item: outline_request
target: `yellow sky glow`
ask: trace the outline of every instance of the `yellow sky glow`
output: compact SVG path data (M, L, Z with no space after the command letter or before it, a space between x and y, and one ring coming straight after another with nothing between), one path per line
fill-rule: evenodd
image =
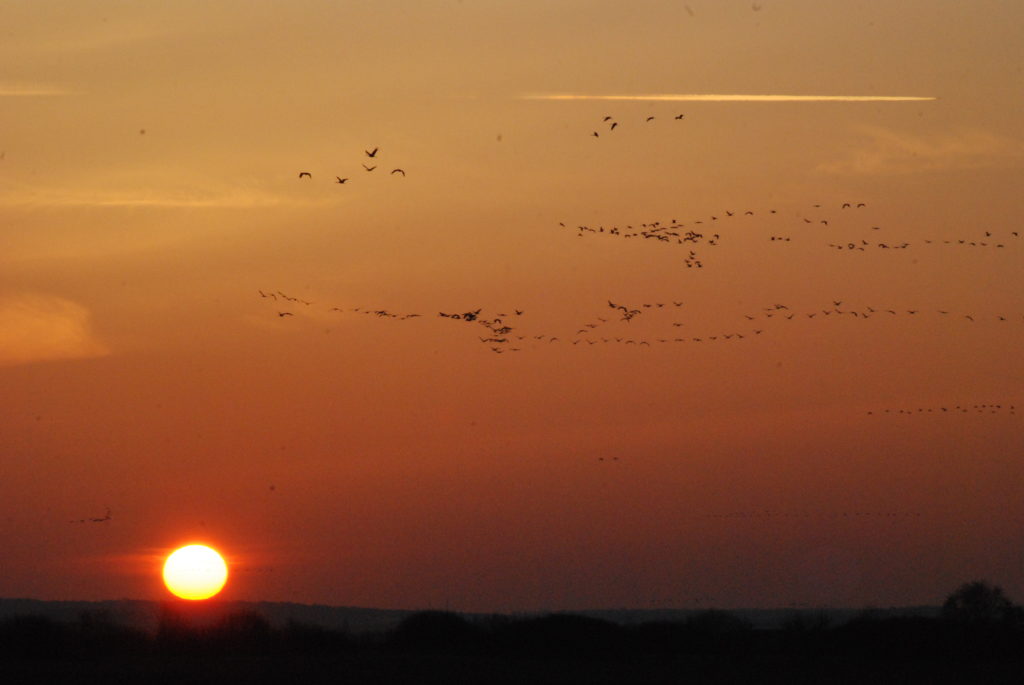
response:
M603 95L587 94L531 94L522 96L522 99L563 101L574 100L613 101L683 101L706 102L884 102L907 101L935 101L937 97L923 96L828 95L746 94L638 94L634 95L622 94Z

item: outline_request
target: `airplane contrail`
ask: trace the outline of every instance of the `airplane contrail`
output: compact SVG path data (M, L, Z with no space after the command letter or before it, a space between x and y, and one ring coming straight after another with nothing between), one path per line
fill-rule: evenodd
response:
M43 96L60 96L73 94L71 91L59 89L42 87L28 87L6 86L0 85L0 97L20 97Z
M580 94L529 94L520 96L520 99L558 101L588 100L603 101L658 101L681 102L685 101L696 102L885 102L908 101L935 101L938 97L906 96L846 95L813 95L755 94L649 94L627 95L620 94L606 95Z

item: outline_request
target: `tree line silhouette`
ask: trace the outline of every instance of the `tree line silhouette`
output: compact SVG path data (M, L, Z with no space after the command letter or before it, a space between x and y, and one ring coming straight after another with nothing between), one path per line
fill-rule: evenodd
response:
M796 612L780 626L764 630L727 611L706 610L679 621L655 621L626 625L590 616L561 613L543 615L468 617L447 610L412 613L387 633L357 633L292 622L276 628L262 615L253 611L230 613L208 621L196 621L185 604L167 603L155 633L120 625L104 614L84 613L74 622L62 622L38 616L17 616L0 622L0 678L7 682L540 682L676 682L689 676L705 681L793 682L792 678L834 682L1009 682L1024 669L1024 609L1011 602L999 588L977 580L950 593L937 616L891 614L867 610L846 623L833 624L827 613Z

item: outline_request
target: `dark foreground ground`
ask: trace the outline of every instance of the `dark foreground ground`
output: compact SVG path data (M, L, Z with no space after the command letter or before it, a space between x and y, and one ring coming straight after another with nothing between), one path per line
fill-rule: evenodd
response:
M31 615L0 620L0 683L298 683L496 683L838 683L1024 683L1024 625L1016 614L1002 620L913 617L874 617L868 614L840 626L800 617L775 630L758 630L728 613L710 611L676 623L662 622L625 626L595 618L560 614L541 617L469 619L440 611L413 614L385 634L357 634L294 623L278 628L258 613L235 613L204 622L169 605L155 633L118 625L105 616L86 614L69 623Z
M206 657L192 659L130 658L96 660L85 662L15 660L4 664L0 677L5 683L208 683L212 684L239 683L355 683L404 684L517 683L544 684L585 683L605 684L642 683L784 683L797 685L803 683L879 683L966 684L1002 683L1018 685L1024 681L1024 674L1019 663L1004 662L964 663L951 665L914 661L895 661L767 658L713 659L698 657L620 660L550 659L439 655L377 655L329 656L283 658L278 656Z

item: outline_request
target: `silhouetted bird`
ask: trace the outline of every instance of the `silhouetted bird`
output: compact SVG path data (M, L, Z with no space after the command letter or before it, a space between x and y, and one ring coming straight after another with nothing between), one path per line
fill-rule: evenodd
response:
M390 174L400 173L403 177L406 176L406 172L402 169L400 168L396 168L391 171Z
M367 156L371 158L375 157L379 149L380 148L376 147L371 151L364 151Z
M348 180L347 176L346 178L336 177L336 182L339 184L343 184Z
M310 172L300 172L298 176L300 179L304 177L310 178L311 180L311 176Z
M104 516L102 517L94 517L75 520L69 521L72 523L100 523L109 521L112 517L111 511L108 507Z
M362 165L365 170L369 172L374 170L375 168L376 170L376 165L372 166L367 166L364 164Z

